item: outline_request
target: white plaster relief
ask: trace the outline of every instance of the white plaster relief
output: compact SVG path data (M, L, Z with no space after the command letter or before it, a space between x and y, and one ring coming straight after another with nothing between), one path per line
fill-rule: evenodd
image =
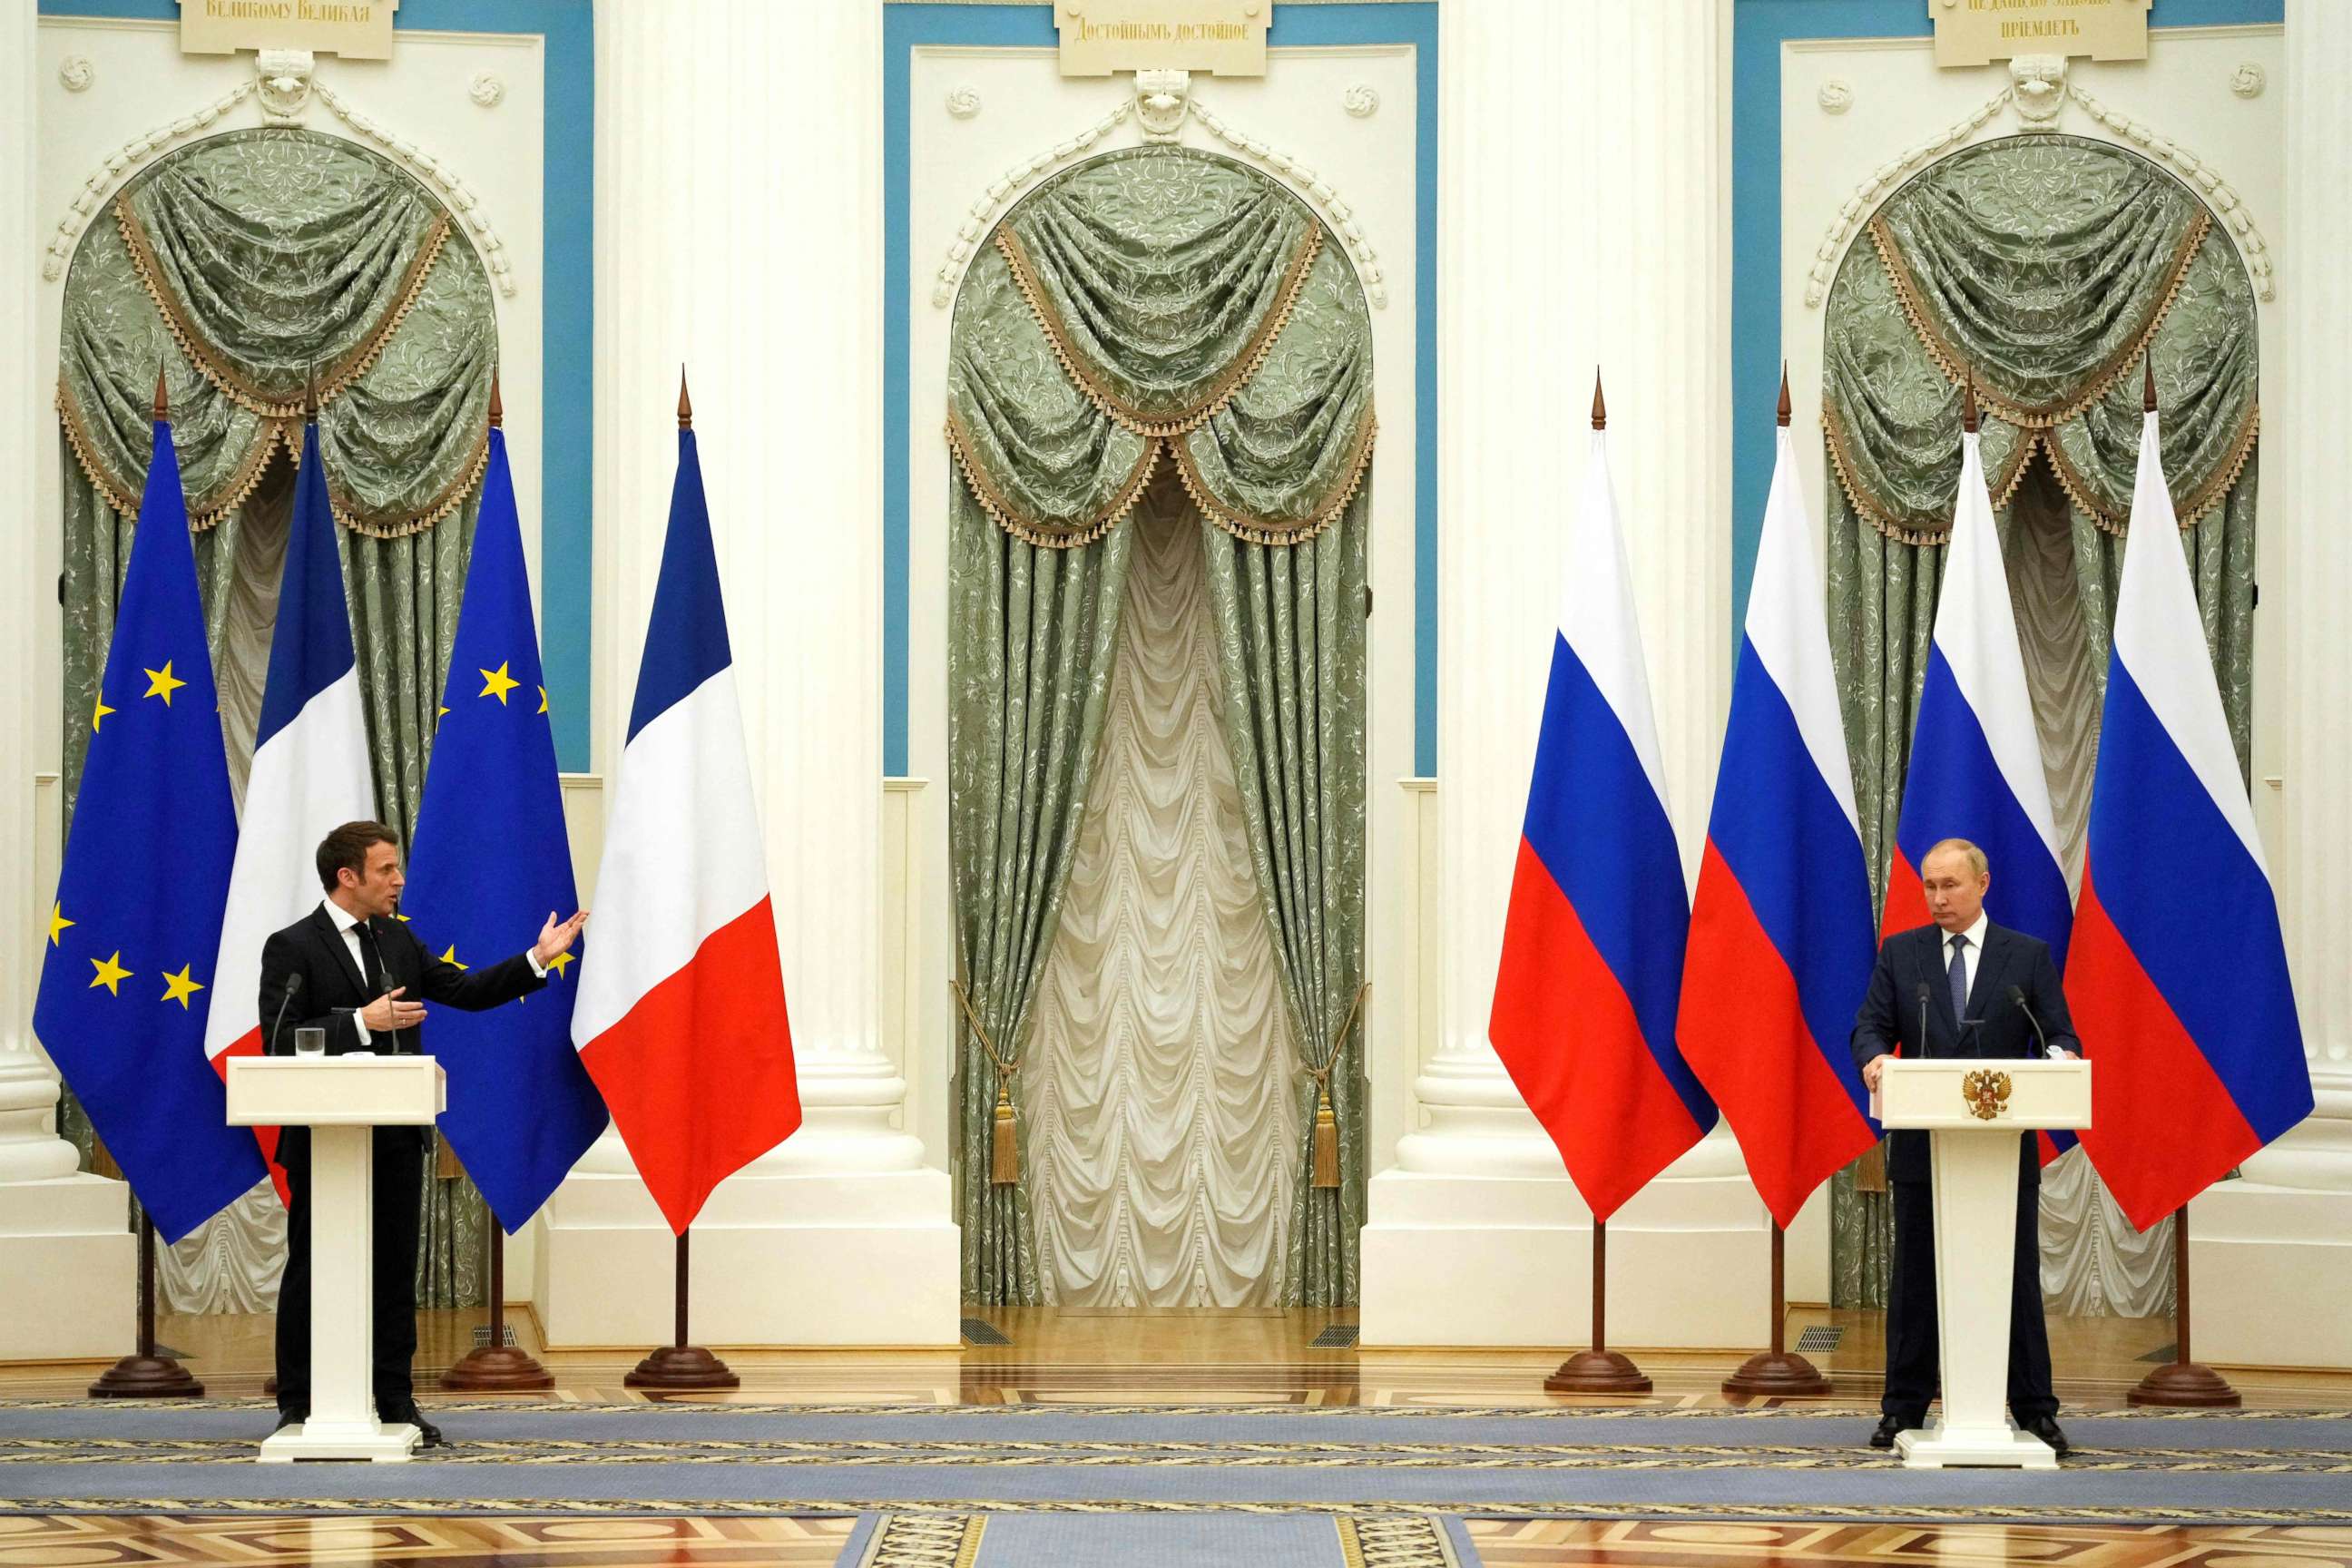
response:
M86 91L93 84L95 73L93 62L86 56L69 55L60 62L58 76L60 83L69 93Z

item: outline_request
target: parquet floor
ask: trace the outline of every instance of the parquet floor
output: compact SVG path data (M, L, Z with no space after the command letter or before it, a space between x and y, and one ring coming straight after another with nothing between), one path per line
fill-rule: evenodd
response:
M1540 1387L1563 1352L1318 1348L1309 1342L1352 1312L1281 1310L1109 1312L1044 1309L975 1310L1009 1343L937 1352L721 1351L744 1384L730 1394L669 1397L769 1403L1076 1403L1506 1405L1558 1403ZM771 1564L791 1568L835 1563L854 1527L848 1519L281 1519L0 1516L0 1567L164 1563L404 1563L418 1568L637 1568L641 1564ZM1474 1520L1469 1532L1487 1568L1609 1564L1630 1568L1761 1568L1767 1564L1974 1564L2026 1561L2083 1568L2352 1568L2352 1531L2284 1527L2235 1529L1958 1527ZM2052 1319L2060 1396L2071 1408L2111 1408L2171 1343L2167 1320ZM269 1317L165 1317L158 1331L220 1399L258 1398L270 1368ZM1875 1404L1883 1348L1878 1314L1795 1309L1788 1325L1791 1344L1805 1328L1841 1330L1836 1346L1811 1357L1836 1386L1828 1405L1858 1408ZM517 1341L550 1364L561 1400L608 1404L648 1398L622 1383L639 1351L545 1352L527 1311L508 1313ZM1689 1408L1725 1405L1719 1384L1744 1352L1635 1352L1657 1388L1643 1404ZM2352 1408L2352 1374L2231 1369L2249 1406ZM418 1388L429 1408L435 1378L470 1344L478 1313L421 1313ZM0 1366L0 1398L79 1397L100 1366L85 1363Z

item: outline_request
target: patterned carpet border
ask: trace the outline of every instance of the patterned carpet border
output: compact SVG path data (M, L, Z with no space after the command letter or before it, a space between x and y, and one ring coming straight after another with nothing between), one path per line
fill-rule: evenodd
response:
M456 1517L519 1515L622 1517L712 1516L813 1516L866 1513L1249 1514L1332 1514L1340 1507L1328 1500L1264 1500L916 1499L675 1500L671 1500L335 1499L11 1499L0 1504L0 1517L22 1514ZM2336 1509L2226 1508L2059 1505L1676 1502L1566 1502L1544 1500L1475 1500L1391 1506L1389 1512L1428 1517L1588 1520L1662 1519L1732 1521L2060 1523L2222 1525L2232 1524L2352 1525L2352 1502Z
M705 1415L1166 1416L1229 1415L1555 1419L1878 1419L1879 1405L1794 1405L1753 1406L1580 1405L1506 1405L1234 1404L1108 1404L1037 1401L1015 1404L742 1403L663 1399L641 1402L597 1403L498 1398L421 1401L428 1415L445 1413L682 1414ZM2234 1420L2325 1420L2352 1422L2352 1407L2289 1407L2217 1410L2066 1406L2059 1414L2066 1419L2214 1422ZM0 1412L54 1410L275 1410L270 1400L77 1399L0 1399Z

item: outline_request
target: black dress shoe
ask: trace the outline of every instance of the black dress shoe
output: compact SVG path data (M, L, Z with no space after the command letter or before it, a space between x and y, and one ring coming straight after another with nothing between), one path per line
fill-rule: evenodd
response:
M280 1408L278 1415L276 1430L283 1430L290 1426L301 1425L309 1419L309 1411L307 1407Z
M425 1419L420 1414L413 1416L413 1424L417 1426L421 1436L421 1446L425 1448L450 1447L440 1427Z
M1869 1447L1879 1449L1891 1449L1900 1432L1906 1429L1903 1423L1895 1415L1884 1415L1869 1438Z
M2058 1458L2065 1458L2070 1452L2070 1443L2053 1415L2042 1415L2026 1424L2026 1430L2050 1447Z

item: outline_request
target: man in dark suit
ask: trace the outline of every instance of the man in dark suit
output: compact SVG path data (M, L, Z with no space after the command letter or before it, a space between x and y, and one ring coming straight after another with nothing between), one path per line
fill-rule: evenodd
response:
M1899 1048L1905 1058L2032 1058L2052 1051L2080 1054L2058 975L2046 942L1990 922L1981 909L1990 879L1984 852L1965 840L1947 839L1924 857L1920 872L1933 924L1892 935L1883 943L1850 1043L1868 1089L1876 1090L1887 1058ZM1928 1404L1939 1392L1934 1227L1927 1132L1894 1131L1888 1166L1895 1216L1895 1251L1886 1331L1887 1361L1881 1421L1869 1440L1874 1447L1890 1447L1900 1431L1924 1426ZM2015 1421L2063 1456L2069 1445L2058 1424L2039 1272L2039 1162L2035 1134L2020 1136L2007 1398Z
M404 880L392 831L372 821L337 826L318 847L316 867L326 898L314 912L267 939L261 956L260 1014L271 1025L265 1050L290 1055L297 1027L322 1028L328 1053L419 1054L427 1002L473 1011L493 1007L544 987L547 965L569 949L587 917L583 911L559 922L552 913L531 950L494 964L467 968L434 955L395 912ZM375 1128L373 1140L373 1384L379 1420L417 1425L427 1446L442 1443L440 1431L417 1413L410 1369L416 1347L414 1278L417 1254L425 1130L420 1126ZM307 1128L287 1128L277 1149L290 1191L288 1258L279 1292L276 1355L280 1425L308 1420L310 1390L310 1152Z

